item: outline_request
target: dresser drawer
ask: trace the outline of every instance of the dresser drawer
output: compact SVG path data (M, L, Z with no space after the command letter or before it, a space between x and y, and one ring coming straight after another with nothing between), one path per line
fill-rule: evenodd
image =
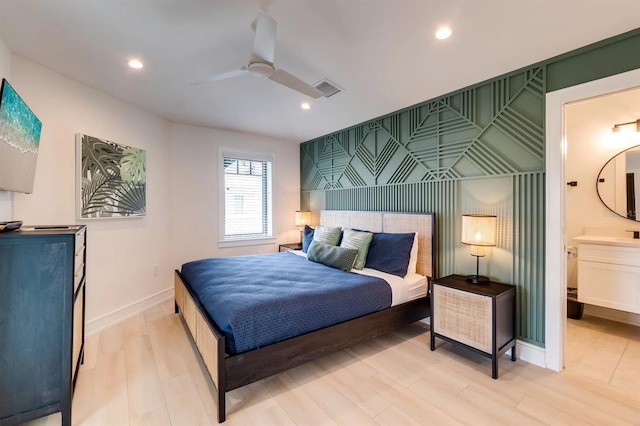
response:
M77 248L85 245L86 229L87 228L84 228L76 234L75 239L75 247Z
M72 347L72 371L71 369L72 379L74 377L81 353L83 342L83 316L84 296L84 292L80 291L74 304L73 315L73 327L72 336L73 340Z
M85 244L86 228L76 234L75 239L74 254L75 252L74 267L74 294L81 282L84 277L85 269L85 254L86 246Z

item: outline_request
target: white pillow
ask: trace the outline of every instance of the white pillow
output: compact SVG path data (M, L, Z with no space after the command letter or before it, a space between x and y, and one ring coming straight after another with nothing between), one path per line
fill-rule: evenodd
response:
M413 244L411 250L409 263L407 271L407 275L412 274L416 274L417 267L418 251L418 234L416 231L414 238Z

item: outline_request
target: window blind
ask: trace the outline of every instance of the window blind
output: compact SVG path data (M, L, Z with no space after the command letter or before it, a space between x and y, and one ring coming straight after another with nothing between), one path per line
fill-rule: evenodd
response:
M272 237L272 165L271 161L223 156L224 168L224 240L251 239L251 238Z

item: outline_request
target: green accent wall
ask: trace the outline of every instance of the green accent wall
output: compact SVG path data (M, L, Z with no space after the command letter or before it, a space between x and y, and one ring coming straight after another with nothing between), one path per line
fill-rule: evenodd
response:
M640 29L633 31L404 109L301 144L301 207L316 212L321 209L372 210L436 213L436 276L454 273L473 273L468 249L460 243L460 217L467 212L498 215L499 245L480 263L494 279L515 284L518 288L518 308L517 325L518 339L544 347L544 258L545 200L544 139L545 94L550 91L608 76L640 67Z

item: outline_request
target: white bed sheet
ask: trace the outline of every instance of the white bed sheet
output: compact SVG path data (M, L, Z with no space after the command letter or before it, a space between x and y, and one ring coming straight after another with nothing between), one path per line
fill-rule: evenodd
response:
M352 269L351 272L380 278L386 281L392 289L392 302L391 306L394 306L423 297L427 294L428 280L426 276L415 274L409 274L403 278L395 275L369 268L365 268L361 270ZM306 257L306 254L300 250L287 250L299 256Z

